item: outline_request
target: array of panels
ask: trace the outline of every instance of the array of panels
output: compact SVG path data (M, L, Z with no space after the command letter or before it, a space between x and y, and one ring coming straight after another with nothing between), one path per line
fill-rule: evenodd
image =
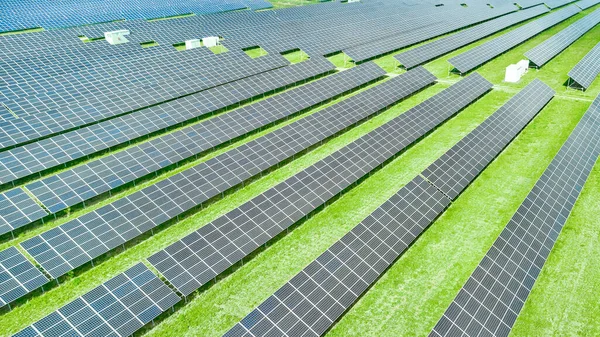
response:
M148 260L161 274L183 294L189 294L289 227L378 166L391 158L400 151L450 117L491 88L491 84L478 75L466 79L408 111L255 198L152 256Z
M593 103L506 226L432 331L430 336L449 336L466 335L470 336L489 335L503 337L508 335L560 233L600 153L600 95Z
M500 7L490 8L486 6L482 8L471 8L467 9L460 7L454 11L433 14L431 19L421 18L415 18L411 20L406 20L399 24L403 29L401 34L396 35L383 39L344 50L344 52L356 62L361 62L380 55L426 40L490 19L516 11L516 7L512 5L498 6ZM423 22L428 24L423 26Z
M130 336L135 332L181 300L178 296L143 264L140 263L111 279L16 334L15 337L54 336L88 336L121 337Z
M553 9L578 1L576 0L544 0L544 2L549 8Z
M56 212L91 198L180 161L194 156L272 123L323 103L343 93L382 77L386 73L379 67L373 63L338 73L293 89L226 114L209 119L203 122L151 140L141 144L49 177L26 185L26 188L52 212Z
M403 188L304 269L231 329L225 336L322 336L337 320L416 239L444 210L452 200L442 193L447 189L421 176L417 176ZM537 90L552 91L542 83L533 83L514 97L427 169L423 172L438 172L442 166L449 170L447 177L456 181L463 173L463 164L474 158L481 158L478 163L485 167L541 109L547 101L547 96L532 97ZM489 141L500 140L500 145L489 147ZM495 137L486 136L487 130L494 130ZM531 105L522 99L532 99L535 103ZM482 87L490 89L492 84L488 83ZM459 193L467 186L461 183ZM468 183L476 177L470 175ZM454 160L448 160L451 153Z
M19 298L23 297L28 293L42 286L50 280L45 276L14 247L11 247L0 252L0 307L10 303Z
M531 8L506 15L467 29L454 34L409 50L394 56L405 68L409 69L441 56L452 51L460 48L513 25L548 12L549 10L542 5Z
M547 63L551 59L557 55L594 27L600 22L600 9L598 9L564 29L558 33L537 46L528 51L524 55L537 66L540 67Z
M570 78L570 86L577 88L587 89L594 81L600 72L600 62L597 60L600 60L600 41L592 49L568 74Z
M247 144L220 157L191 168L96 210L23 242L21 244L42 266L50 275L56 278L106 252L208 200L241 182L240 178L256 175L304 148L327 137L329 130L323 129L340 130L386 107L432 83L436 78L421 67L358 94L335 105L310 116L309 122L296 121L283 131L291 134L297 125L301 133L298 139L305 138L306 142L297 141L299 146L293 147L294 139L290 139L281 133L282 139L275 144L269 144L268 140L273 140L272 136L264 136L265 143L260 139L255 141L258 150L254 152ZM273 156L276 146L281 146L282 154L277 158ZM229 166L236 167L236 171L230 171ZM263 144L276 145L267 147ZM237 159L239 164L234 165Z
M584 10L594 6L600 3L600 0L581 0L583 1L578 1L575 5Z
M389 200L299 273L224 335L228 337L273 336L322 336L356 300L396 259L411 241L411 232L421 231L427 226L450 204L450 200L420 176L409 183Z
M101 151L179 124L240 103L261 95L313 77L328 73L334 69L333 64L322 58L314 58L305 62L273 70L246 78L163 104L151 107L137 112L62 134L0 153L0 183L4 184Z
M577 14L581 10L575 6L571 6L552 13L518 28L483 44L473 48L457 56L453 57L448 60L453 67L460 73L465 73L477 67L536 35L545 30Z
M18 107L34 109L18 117L0 122L0 148L5 148L32 141L117 116L183 96L191 94L236 80L287 65L288 61L279 55L268 55L255 59L243 56L210 55L206 57L194 57L195 49L177 54L187 54L188 64L177 66L176 62L170 63L179 55L167 54L162 56L163 65L149 68L157 60L137 59L138 75L110 68L117 66L116 62L110 62L103 68L88 70L94 77L96 73L105 73L109 78L91 81L78 72L71 71L59 78L35 75L41 79L27 79L22 84L25 88L40 87L45 91L39 95L23 93L23 97L13 99L9 98L3 104L9 106L16 101L23 101ZM51 80L56 82L56 87L47 88L38 82ZM61 99L60 106L47 104L56 96ZM166 79L146 79L153 74L162 77L169 75ZM102 88L113 82L125 87ZM13 90L19 86L9 84L4 88ZM175 68L168 75L165 68ZM63 77L73 77L77 79L75 83L69 79ZM131 67L130 63L122 67ZM15 105L10 110L15 111ZM41 95L50 97L37 97Z
M271 8L272 6L268 1L262 0L207 0L199 1L171 0L160 2L149 0L123 0L95 1L91 0L81 1L64 0L60 1L42 2L30 0L10 0L3 3L5 7L0 15L0 32L42 27L46 29L78 26L120 20L150 19L168 17L193 13L202 14L216 13L244 9L258 9Z
M22 227L28 224L41 219L49 214L40 206L21 188L16 188L0 194L0 235L13 231L14 229Z
M453 200L474 180L489 163L513 138L554 96L554 91L540 80L535 79L495 113L472 132L465 137L431 165L422 173L425 178L432 183L446 195Z

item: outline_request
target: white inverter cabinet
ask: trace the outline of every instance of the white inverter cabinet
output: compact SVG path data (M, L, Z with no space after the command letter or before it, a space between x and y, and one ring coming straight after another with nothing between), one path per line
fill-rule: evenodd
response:
M112 45L116 45L125 43L129 42L125 37L125 36L130 34L130 30L119 30L115 31L105 32L104 35L107 42Z

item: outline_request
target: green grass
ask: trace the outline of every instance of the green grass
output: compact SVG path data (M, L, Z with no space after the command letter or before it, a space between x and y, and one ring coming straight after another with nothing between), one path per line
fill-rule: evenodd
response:
M292 64L294 64L302 62L307 60L311 57L303 51L299 49L287 52L282 53L281 55L285 58Z
M252 58L257 58L263 56L268 55L268 52L261 47L259 46L254 46L256 47L252 47L245 49L244 50L245 53Z
M218 45L213 47L209 47L207 48L213 52L213 53L218 55L219 54L225 53L229 51L226 47L220 44L221 45Z
M505 67L523 58L523 53L584 16L580 13L475 70L496 85L494 90L450 120L416 145L285 236L264 249L245 264L196 296L145 334L153 336L220 336L432 162L479 124L521 88L535 78L540 78L558 92L557 96L506 149L329 332L328 336L401 336L426 335L435 324L558 150L600 89L599 79L585 92L568 90L563 86L568 72L593 46L600 35L599 25L538 71L530 70L519 84L502 83ZM598 286L600 242L599 215L600 165L597 165L515 325L512 336L581 335L600 335ZM449 75L447 59L494 37L494 36L428 63L424 66L441 79L440 83L423 91L382 114L350 130L191 216L158 232L153 236L135 240L136 244L123 251L118 250L110 254L97 266L78 274L44 294L39 294L12 311L0 316L1 335L14 333L145 258L340 148L460 79L455 75ZM102 202L47 225L32 229L14 240L0 244L0 248L5 248L75 217L273 130L279 125L235 143L152 180L147 181ZM374 60L389 73L402 73L391 54ZM304 60L303 51L284 55L292 62ZM339 68L344 60L343 53L330 58ZM305 1L274 1L277 8Z

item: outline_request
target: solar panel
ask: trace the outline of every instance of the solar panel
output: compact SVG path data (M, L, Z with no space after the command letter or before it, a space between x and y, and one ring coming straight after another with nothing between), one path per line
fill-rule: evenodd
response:
M600 121L600 95L595 100L506 226L434 328L429 336L453 336L465 334L471 336L481 335L508 336L517 318L575 203L600 152L600 131L597 126Z
M95 258L168 220L176 217L234 186L246 175L254 176L313 143L327 137L328 129L344 128L389 106L401 99L431 84L436 78L421 67L358 94L310 116L317 116L308 124L298 121L294 125L305 125L299 129L306 141L290 148L287 143L294 144L294 139L286 139L275 145L283 149L266 148L248 155L256 163L261 166L255 167L242 165L247 163L237 150L230 153L238 153L237 157L224 159L223 163L216 159L207 164L191 168L82 216L21 243L24 248L55 278ZM240 159L236 172L229 171L228 166ZM271 152L284 152L277 158L271 156ZM346 118L338 118L343 113L352 117ZM317 134L316 139L308 136ZM321 117L331 119L330 123Z
M13 246L0 252L0 308L24 296L30 292L42 286L50 280L45 276Z
M544 2L549 8L554 9L568 4L574 2L578 0L544 0Z
M386 73L373 62L362 67L357 67L289 90L277 96L273 96L223 115L212 118L203 122L151 140L142 144L96 160L27 185L27 189L53 213L87 200L180 161L189 158L282 119L324 103L344 93L382 77Z
M570 78L569 82L569 86L576 88L586 89L590 87L600 72L600 62L597 61L600 59L600 41L587 55L571 70L568 74Z
M462 139L446 153L432 164L422 173L425 178L451 199L454 200L483 170L491 161L515 136L554 96L554 91L540 80L536 79L513 97L505 104L471 133Z
M225 336L268 336L272 335L299 336L303 334L320 336L334 324L337 320L416 239L451 203L451 199L443 194L444 186L423 176L418 176L409 183L331 247L231 329ZM444 155L424 171L428 172L432 168L439 168L441 163L457 177L464 168L464 163L476 158L485 167L542 107L538 105L534 114L522 109L527 109L528 101L522 101L525 97L518 94L454 146ZM540 88L540 84L534 82L521 92L531 93ZM500 141L500 145L490 145L490 141ZM475 179L476 175L468 175L469 182ZM448 153L454 153L452 160L448 160ZM496 137L485 135L490 130ZM460 193L467 184L461 184ZM513 109L517 104L521 109Z
M56 136L0 153L0 183L8 183L81 158L133 140L196 118L200 118L224 108L234 106L252 98L303 80L332 71L335 67L324 58L314 58L306 62L277 69L246 78L179 99L152 107L130 114Z
M519 0L517 3L520 7L525 8L536 6L544 3L544 0Z
M217 63L208 61L204 58L194 58L203 65L189 65L180 67L179 72L189 71L187 75L179 73L170 74L170 78L165 79L147 80L137 86L102 88L113 82L118 84L125 81L117 76L110 82L104 80L90 81L78 73L68 72L76 81L64 80L70 85L65 88L61 80L55 78L47 79L55 82L56 87L48 88L49 92L57 91L63 94L62 104L51 107L39 102L47 98L31 95L14 100L24 100L20 107L25 107L25 101L30 102L27 106L36 110L22 113L21 118L8 120L0 123L0 148L5 148L63 132L140 109L204 90L242 78L287 65L288 63L282 56L270 54L253 60L246 56L225 56ZM178 68L168 62L178 54L195 53L194 50L163 56L164 66ZM142 76L148 77L162 70L158 65L155 70L141 69L148 74ZM37 82L46 80L45 76L38 75L39 79L34 80L33 87L43 86ZM129 81L137 79L135 74L125 74ZM32 80L28 80L23 84L26 88L32 86ZM13 103L6 102L13 109L17 108ZM103 69L108 75L113 72L109 69ZM102 70L88 70L94 74ZM6 89L17 90L12 86L7 86ZM138 59L137 63L145 63ZM53 96L59 94L47 93ZM211 55L212 59L218 55Z
M172 291L142 263L138 264L113 278L14 335L18 337L48 336L129 336L180 301L181 299Z
M583 10L590 8L600 3L600 0L583 0L578 2L574 4Z
M393 156L490 89L492 85L479 75L474 75L438 94L401 115L255 198L152 256L147 260L185 296L207 282L274 237Z
M580 9L575 6L570 6L555 12L551 13L545 16L511 31L505 34L467 51L448 60L458 73L463 74L489 61L502 53L507 51L545 30L555 25L580 12Z
M48 215L48 213L41 207L21 188L16 188L0 194L0 235L5 234L35 221L39 220Z
M356 62L361 62L383 54L387 53L448 33L467 26L515 11L517 8L513 6L503 6L492 9L486 6L485 8L467 9L461 7L451 12L445 12L437 14L434 18L430 19L422 18L415 18L414 21L406 20L400 24L405 26L401 33L393 35L388 38L361 45L356 47L344 50L344 52ZM430 23L423 27L415 22L423 22Z
M456 33L447 37L425 44L394 56L405 68L409 69L450 52L518 23L548 12L547 7L542 5L506 15Z
M542 66L569 46L600 22L600 9L598 9L564 29L558 33L537 46L526 52L525 56L538 67Z
M447 198L420 176L418 176L320 256L249 314L224 335L228 337L273 336L322 336L357 299L388 267L410 243L414 239L412 233L424 230L451 202Z

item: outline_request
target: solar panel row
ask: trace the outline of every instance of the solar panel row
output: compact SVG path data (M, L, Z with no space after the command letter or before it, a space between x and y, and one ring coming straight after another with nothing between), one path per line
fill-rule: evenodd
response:
M518 23L532 18L548 12L549 11L545 6L541 5L535 7L509 14L461 31L449 36L423 45L394 56L405 68L409 69L441 56L452 51L460 48L483 38Z
M422 173L424 177L448 197L453 200L474 180L499 152L509 144L514 137L554 96L554 91L540 80L535 79L471 133L462 139L446 153L432 164Z
M333 98L383 76L385 72L375 64L369 64L364 67L357 67L349 71L341 72L236 110L232 112L151 140L142 144L96 160L27 185L26 188L51 212L56 212L94 197L185 159L196 156L208 150L282 119L323 103Z
M439 191L447 191L446 185L438 186L435 181L427 181L427 177L418 176L403 188L304 269L231 329L225 336L322 336L337 320L416 239L451 203L450 199ZM552 91L540 82L529 85L424 171L424 175L432 176L426 172L439 172L441 167L448 169L447 177L455 181L464 174L464 163L477 158L484 168L544 106L548 99L544 94L540 99L534 97L537 90ZM475 176L467 175L468 182L458 184L455 189L459 194ZM488 81L481 89L492 88ZM488 143L496 140L500 143L495 146ZM490 129L495 135L487 136Z
M13 246L0 252L0 308L24 296L28 293L42 286L50 280L45 276Z
M578 13L581 10L575 6L570 6L555 12L551 13L541 18L522 26L492 40L471 49L457 56L453 57L448 60L453 67L461 74L468 72L488 61L505 52L545 30L557 24Z
M49 274L55 278L146 232L221 193L238 183L237 172L243 177L245 169L253 176L281 161L271 156L268 149L248 156L259 163L259 155L268 165L261 166L258 170L253 166L243 167L243 163L250 164L249 159L239 161L241 165L236 172L230 172L227 166L236 158L231 158L222 163L216 159L203 165L191 168L112 203L23 242L21 244L42 266ZM362 119L415 92L432 83L435 78L422 68L416 70L390 80L382 86L376 86L337 104L319 114L319 118L311 119L311 123L304 132L315 133L322 127L334 127L332 123L340 123L342 128ZM349 115L357 113L359 117L335 120L337 113ZM321 136L326 137L327 131L322 131ZM333 122L326 122L327 117Z
M537 66L541 67L594 27L600 22L600 9L598 9L564 29L542 43L531 49L524 54L527 58Z
M426 21L432 23L419 29L409 28L415 26L414 23L409 21L405 23L406 27L401 34L367 44L344 50L344 52L356 62L361 62L392 51L454 31L461 28L512 12L517 10L516 6L509 5L492 8L486 7L482 9L470 9L460 8L453 12L437 14L435 19ZM418 18L415 20L422 20L422 18Z
M600 153L600 95L595 100L506 226L434 328L429 336L450 336L465 335L469 336L492 335L500 337L508 336L517 318L577 199Z
M308 61L273 70L210 89L199 93L145 109L137 112L62 134L0 153L0 183L5 184L84 157L115 146L135 140L161 130L214 113L224 108L234 106L250 99L307 79L330 72L335 68L331 63L321 58L314 58Z
M581 0L583 1L578 1L575 5L584 10L594 6L600 3L600 0Z
M478 75L469 78L438 94L313 165L236 209L219 218L147 259L164 277L184 295L189 294L313 211L375 168L391 158L407 146L431 130L490 89L491 85Z
M568 4L574 2L578 0L544 0L544 2L549 8L554 9Z
M16 334L15 337L56 336L84 336L121 337L130 336L135 332L181 300L178 296L143 264L140 263L111 279Z
M6 1L4 12L0 14L1 21L0 32L42 27L49 29L86 25L124 19L130 20L153 19L194 13L201 14L209 14L250 8L255 10L273 7L269 2L262 0L221 0L199 1L192 2L179 0L171 0L163 2L159 2L148 0L122 1L55 1L50 3L22 0L17 1Z
M600 72L600 51L600 42L592 48L592 49L574 68L570 70L568 74L570 78L569 83L570 87L585 89L589 88Z
M95 91L84 96L81 101L55 109L29 115L16 119L7 120L1 123L0 142L0 149L31 141L92 123L101 120L138 109L193 93L286 65L288 61L278 56L271 57L267 56L255 59L238 58L232 63L225 63L215 69L206 69L200 73L194 72L193 78L189 76L180 76L170 84L160 82L136 90L132 89L126 92L118 90L107 90L105 95ZM68 94L80 95L80 89L94 90L94 86L86 82L82 82L73 90L66 90Z
M2 235L33 222L42 219L49 214L41 207L21 188L16 188L0 194L0 235Z

